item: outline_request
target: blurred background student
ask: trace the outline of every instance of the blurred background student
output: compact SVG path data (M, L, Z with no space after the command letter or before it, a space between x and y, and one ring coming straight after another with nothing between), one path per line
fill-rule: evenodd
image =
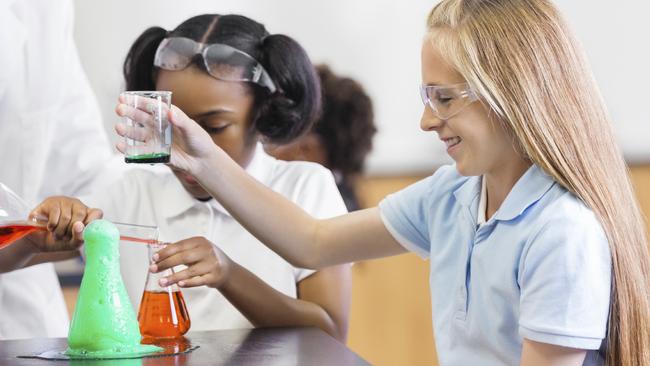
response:
M269 153L279 159L291 161L296 160L316 162L324 166L333 172L339 190L349 211L357 210L361 208L355 187L359 177L363 173L365 160L372 147L372 140L377 130L374 121L372 101L360 84L351 78L337 75L326 65L318 65L317 70L321 82L322 108L321 114L310 132L292 143L284 145L277 145L267 144L266 148Z

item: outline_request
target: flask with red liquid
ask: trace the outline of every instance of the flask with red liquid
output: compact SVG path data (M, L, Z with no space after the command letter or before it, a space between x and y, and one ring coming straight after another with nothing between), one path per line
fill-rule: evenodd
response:
M178 338L183 336L189 329L191 324L190 319L182 293L180 289L176 284L165 287L159 286L159 280L174 273L172 268L158 273L148 272L145 288L142 297L138 314L138 319L141 333L143 337L143 342L147 342L147 340L165 338ZM149 258L149 266L152 262L152 256L161 249L165 247L165 244L148 244Z
M34 231L47 231L47 218L29 218L30 209L25 202L7 187L0 183L0 250ZM145 244L158 243L157 238L157 228L155 227L122 223L114 223L120 232L120 240Z
M40 230L46 230L46 223L36 221L36 220L29 220L28 217L30 210L26 203L6 186L0 183L0 249L27 235L32 232Z
M46 230L46 227L39 224L35 222L27 221L15 221L11 222L0 222L0 249L1 249L19 239L33 232L41 230Z

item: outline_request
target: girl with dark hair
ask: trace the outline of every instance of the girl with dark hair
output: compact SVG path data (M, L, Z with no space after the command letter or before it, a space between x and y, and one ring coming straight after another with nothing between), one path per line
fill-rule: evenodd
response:
M325 218L345 213L345 207L331 173L317 164L279 161L265 154L259 139L278 143L290 141L309 130L320 109L320 85L314 69L304 49L290 37L277 34L269 34L263 25L243 16L206 14L190 18L170 32L158 27L148 28L133 44L123 64L127 90L167 90L173 92L173 101L196 120L218 146L260 182L314 215ZM317 272L293 267L250 234L188 173L166 169L138 169L129 173L125 179L90 202L103 209L107 219L159 226L162 241L174 242L175 258L188 267L181 273L192 274L181 283L194 330L203 330L260 326L317 326L342 341L346 337L350 290L350 265L330 267ZM134 304L139 304L146 275L148 258L145 248L135 247L122 251L121 266L127 290Z

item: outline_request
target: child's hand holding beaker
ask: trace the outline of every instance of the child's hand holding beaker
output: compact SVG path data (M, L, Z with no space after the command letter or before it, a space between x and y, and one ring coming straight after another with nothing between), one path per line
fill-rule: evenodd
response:
M168 286L176 283L181 287L185 287L208 286L217 289L221 288L228 280L233 263L230 258L223 253L219 248L203 237L192 237L167 246L153 256L154 263L150 267L150 271L154 273L162 271L180 265L186 265L187 269L182 270L160 280L160 286Z
M162 107L166 120L171 123L173 134L170 151L171 156L169 162L173 166L192 174L201 170L206 161L218 150L210 136L204 129L175 106L170 104ZM119 151L125 154L127 158L132 154L132 146L128 144L131 140L135 144L148 144L150 134L144 132L156 125L156 120L151 111L156 109L158 104L143 98L138 106L128 101L126 95L121 95L115 110L117 115L124 118L131 123L119 123L115 125L115 129L119 136L125 137L125 142L119 142L116 146ZM130 126L143 126L139 129Z
M124 150L126 163L169 163L171 148L172 130L168 120L168 116L171 104L171 91L126 91L120 95L119 102L131 109L136 115L123 115L124 123L118 124L117 128L125 132Z

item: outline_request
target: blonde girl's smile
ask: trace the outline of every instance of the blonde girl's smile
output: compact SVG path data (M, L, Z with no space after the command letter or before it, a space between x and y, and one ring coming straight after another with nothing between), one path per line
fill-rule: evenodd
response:
M447 153L451 154L451 152L455 151L455 149L462 141L461 137L456 136L455 137L443 138L445 137L440 137L440 139L444 142L447 149Z

